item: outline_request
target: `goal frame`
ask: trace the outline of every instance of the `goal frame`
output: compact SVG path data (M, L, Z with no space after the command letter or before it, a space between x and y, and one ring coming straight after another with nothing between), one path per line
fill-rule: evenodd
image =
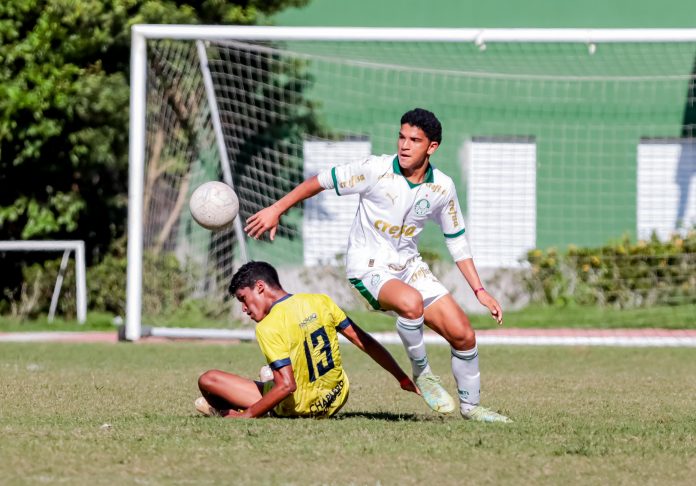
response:
M399 41L472 43L483 49L487 43L508 42L533 43L548 42L585 44L592 53L597 44L625 42L638 43L669 43L696 42L696 29L533 29L427 28L304 27L137 24L131 30L129 158L129 187L126 314L125 339L134 342L142 336L141 310L142 306L143 200L146 139L147 39L196 40L200 41L226 39L268 41L356 41L389 42ZM219 133L216 133L220 150L224 176L226 164L229 174L229 166L225 159L227 155ZM235 231L240 242L245 241L241 223L238 217L235 221ZM232 184L231 176L225 182Z
M57 252L63 252L62 258L52 296L48 316L48 322L53 322L65 272L70 253L74 252L75 265L76 305L76 315L78 323L83 325L86 321L87 307L86 273L85 252L85 244L83 240L14 240L12 241L0 241L0 252L8 251L29 252L34 251Z

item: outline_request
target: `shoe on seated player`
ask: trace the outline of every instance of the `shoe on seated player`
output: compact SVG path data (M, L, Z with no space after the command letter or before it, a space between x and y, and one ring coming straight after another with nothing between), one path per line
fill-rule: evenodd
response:
M511 423L512 421L510 418L482 406L479 405L474 407L467 412L461 411L463 418L474 421L491 423L492 422Z
M454 411L455 407L455 401L441 385L440 378L428 372L417 376L414 381L420 390L425 401L432 410L441 413L450 413Z
M205 398L201 396L195 400L194 404L197 411L202 414L210 417L217 416L221 416L220 412L209 404Z

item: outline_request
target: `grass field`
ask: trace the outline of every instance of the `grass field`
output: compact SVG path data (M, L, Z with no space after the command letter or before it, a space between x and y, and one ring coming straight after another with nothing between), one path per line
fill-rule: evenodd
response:
M417 484L691 484L696 474L696 355L692 349L559 348L481 347L484 401L515 418L515 424L470 424L457 416L437 417L416 396L399 391L397 383L353 347L343 346L344 359L351 381L351 398L338 418L324 421L270 419L242 421L197 417L191 405L197 395L196 378L204 369L219 368L255 376L263 360L254 344L233 345L176 343L164 344L0 344L0 448L0 483L5 484ZM454 386L449 370L449 350L443 346L430 348L431 360L450 391ZM394 346L391 351L405 365L404 351Z
M533 305L518 311L506 311L504 326L510 328L557 328L561 327L606 329L637 328L696 329L696 305L669 306L634 309L617 309L597 307L585 307L569 305L562 307ZM113 330L112 315L101 313L90 313L86 324L78 325L76 321L57 319L52 323L48 323L45 317L29 321L19 321L11 318L0 316L0 332L42 331L49 330L71 331L80 330ZM145 320L143 324L162 325L175 325L179 327L188 327L237 328L242 326L240 322L216 321L203 318L201 316L183 312L181 315L154 323ZM347 312L361 327L369 331L395 331L395 318L388 314L364 310L353 310ZM487 314L473 314L469 316L475 329L489 329L497 327L496 322Z

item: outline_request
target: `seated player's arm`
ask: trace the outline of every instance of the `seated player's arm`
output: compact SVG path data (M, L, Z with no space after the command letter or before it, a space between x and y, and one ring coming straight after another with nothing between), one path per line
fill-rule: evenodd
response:
M241 418L253 418L262 417L296 390L297 386L294 377L292 365L289 364L274 371L274 387L258 401L244 411L238 414L229 415Z
M402 389L420 394L419 390L408 375L400 368L398 364L387 350L371 336L351 321L351 325L339 329L339 332L351 342L368 355L383 368L394 376L400 384Z

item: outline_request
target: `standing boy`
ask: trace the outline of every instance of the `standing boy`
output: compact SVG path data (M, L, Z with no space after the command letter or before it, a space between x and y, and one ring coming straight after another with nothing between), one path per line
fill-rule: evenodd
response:
M258 238L268 231L273 240L281 216L292 206L327 189L333 189L338 195L361 194L358 209L351 231L346 258L347 276L353 285L375 309L395 311L397 315L397 329L411 361L414 378L427 403L433 410L444 413L452 412L455 407L454 401L430 369L423 339L424 322L450 343L452 370L457 384L460 412L464 418L484 422L510 422L508 418L480 405L480 379L478 355L475 334L466 315L447 290L432 273L418 252L417 242L426 220L433 220L441 227L450 253L481 304L487 307L498 323L502 324L503 312L497 301L484 289L473 262L453 180L431 164L430 159L440 145L442 133L441 124L432 112L417 108L402 115L396 154L369 157L347 165L334 167L304 181L280 200L249 218L245 230L251 237Z

